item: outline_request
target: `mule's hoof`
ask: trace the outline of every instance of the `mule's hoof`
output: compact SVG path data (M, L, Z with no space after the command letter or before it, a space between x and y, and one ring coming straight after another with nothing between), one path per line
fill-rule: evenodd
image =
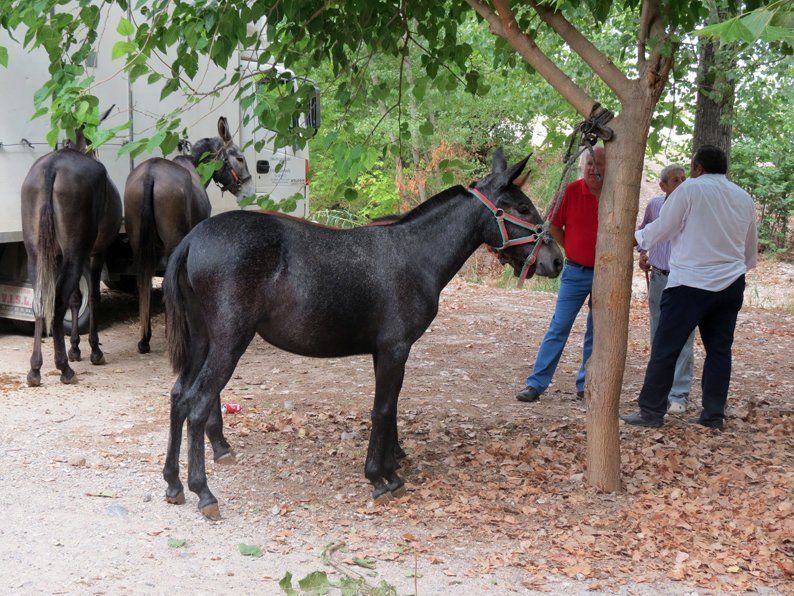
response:
M150 345L147 343L139 342L137 347L140 354L145 354L150 352Z
M106 361L103 352L92 352L90 359L93 365L105 365Z
M68 353L68 355L69 361L73 362L77 362L81 361L81 354L80 350L76 349L70 349Z
M221 516L217 502L216 503L212 503L199 508L201 512L205 517L211 521L219 521L221 518Z
M392 494L386 485L384 485L375 488L373 492L373 501L377 504L383 504L388 502L392 499Z
M171 504L181 505L186 502L185 497L184 491L180 490L179 492L172 496L166 493L166 501Z
M64 384L77 384L77 378L73 370L70 368L65 372L61 374L60 381Z
M398 498L403 497L408 492L404 483L391 490L390 488L390 493L394 498Z
M395 458L398 462L406 458L407 454L403 449L398 447L395 451Z
M235 452L229 451L213 459L216 464L225 465L233 465L237 463Z
M37 387L41 385L41 376L39 372L30 371L27 376L27 383L29 387Z

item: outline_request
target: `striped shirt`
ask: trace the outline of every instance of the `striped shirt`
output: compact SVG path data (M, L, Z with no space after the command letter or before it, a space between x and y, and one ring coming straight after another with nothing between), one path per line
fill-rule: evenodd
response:
M671 241L664 241L658 243L650 248L648 252L648 257L650 265L662 270L669 271L669 262L671 250ZM651 199L646 207L643 219L638 229L641 230L647 225L654 221L658 218L665 201L666 195L660 195Z

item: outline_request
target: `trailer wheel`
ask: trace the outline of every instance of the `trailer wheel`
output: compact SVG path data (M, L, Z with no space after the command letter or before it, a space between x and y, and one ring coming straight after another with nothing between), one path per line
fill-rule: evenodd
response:
M79 281L79 287L81 294L81 301L78 313L78 329L80 334L84 334L89 330L90 318L89 300L90 296L90 272L86 267ZM63 325L65 334L70 336L72 328L72 319L71 310L69 307L65 313Z

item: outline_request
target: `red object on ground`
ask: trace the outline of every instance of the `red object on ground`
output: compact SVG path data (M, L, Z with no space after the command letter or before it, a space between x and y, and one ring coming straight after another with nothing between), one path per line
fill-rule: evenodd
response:
M229 403L223 405L222 408L223 413L232 414L240 412L242 408L240 404Z

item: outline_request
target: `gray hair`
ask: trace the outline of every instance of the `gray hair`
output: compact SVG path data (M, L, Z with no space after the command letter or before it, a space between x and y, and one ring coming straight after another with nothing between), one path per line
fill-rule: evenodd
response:
M660 176L660 182L666 182L671 174L676 171L681 171L687 173L684 167L678 164L670 164L662 169Z

